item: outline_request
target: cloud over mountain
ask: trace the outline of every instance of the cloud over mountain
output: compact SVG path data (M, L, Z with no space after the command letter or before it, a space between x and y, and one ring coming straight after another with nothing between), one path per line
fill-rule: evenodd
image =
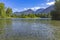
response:
M54 1L52 2L47 2L46 5L54 5L55 2Z

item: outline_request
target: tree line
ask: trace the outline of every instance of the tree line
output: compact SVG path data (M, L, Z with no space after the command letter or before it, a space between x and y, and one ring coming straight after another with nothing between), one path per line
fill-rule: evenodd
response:
M22 14L18 15L14 14L10 17L19 18L51 18L51 17L50 13L46 14L47 13L41 13L37 14L31 13L29 14Z
M12 11L12 9L10 7L6 8L4 3L0 3L0 18L4 18L11 17Z

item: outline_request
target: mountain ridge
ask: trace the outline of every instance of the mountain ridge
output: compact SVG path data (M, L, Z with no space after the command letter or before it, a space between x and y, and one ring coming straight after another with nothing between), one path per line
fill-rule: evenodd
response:
M14 12L14 14L18 15L23 14L27 14L34 13L32 14L44 13L50 13L53 9L54 11L54 5L52 5L46 8L47 9L42 8L38 9L39 10L34 11L31 9L26 10L24 11L18 12Z

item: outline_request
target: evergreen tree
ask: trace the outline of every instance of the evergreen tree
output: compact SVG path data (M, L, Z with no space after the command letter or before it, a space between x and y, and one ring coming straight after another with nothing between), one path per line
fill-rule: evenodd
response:
M12 10L11 8L7 8L6 13L6 14L9 18L10 16L11 18Z
M60 20L60 0L55 0L55 11L54 9L51 13L52 19L56 20Z

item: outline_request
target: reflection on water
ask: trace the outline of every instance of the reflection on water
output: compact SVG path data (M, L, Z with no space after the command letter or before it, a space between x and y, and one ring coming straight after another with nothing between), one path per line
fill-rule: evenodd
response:
M59 27L60 27L59 23L60 25L60 21L52 21L49 19L0 19L0 40L60 40L60 31L59 33L60 29Z

